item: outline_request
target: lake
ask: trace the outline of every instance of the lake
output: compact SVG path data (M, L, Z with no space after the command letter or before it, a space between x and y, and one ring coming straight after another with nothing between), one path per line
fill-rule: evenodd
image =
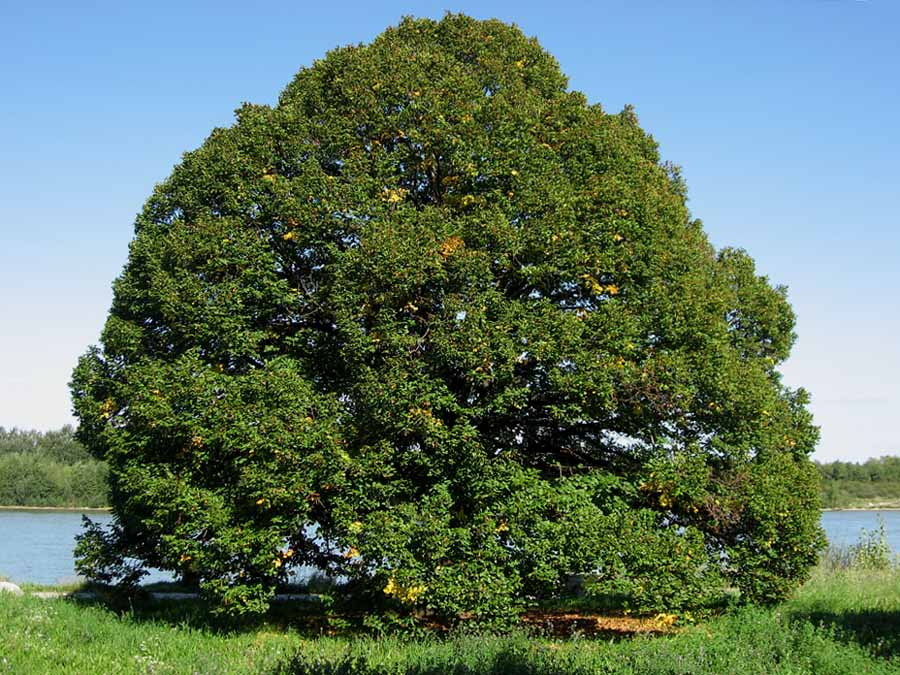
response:
M73 550L75 535L81 531L82 513L77 511L35 510L0 510L0 574L17 583L27 582L41 584L69 583L77 580L74 564ZM112 520L112 515L104 512L84 513L97 523L106 524Z
M20 583L56 584L74 581L76 577L73 554L74 538L81 528L81 511L64 511L0 510L0 574ZM879 523L879 516L883 519L887 540L895 552L900 552L900 511L834 511L822 513L822 524L830 541L835 544L846 545L856 542L862 529L875 530ZM111 514L101 512L87 514L91 519L104 524L111 521ZM144 579L144 583L171 579L168 575L157 571Z

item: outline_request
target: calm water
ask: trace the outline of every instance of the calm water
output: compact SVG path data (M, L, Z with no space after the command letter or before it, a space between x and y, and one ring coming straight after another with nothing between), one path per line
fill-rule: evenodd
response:
M28 511L0 510L0 574L20 583L24 582L51 584L73 581L75 577L73 553L74 538L81 528L81 513L65 511ZM857 541L862 527L872 531L878 527L879 515L883 520L887 538L894 551L900 552L900 511L838 511L822 513L822 523L830 541L836 544L851 544ZM104 513L92 513L88 516L100 523L110 523L111 515ZM145 578L145 582L168 579L166 575L158 572Z
M822 524L830 542L836 545L849 545L858 542L862 528L870 532L878 529L879 523L883 521L886 538L894 552L900 553L900 511L895 510L885 511L870 510L872 511L841 511L823 512L822 517Z
M42 584L53 584L76 581L73 551L75 535L81 531L82 513L74 511L34 511L0 510L0 574L18 583L26 582ZM109 523L112 518L110 514L102 512L85 513L94 521L103 524ZM155 570L143 582L170 580L171 576Z

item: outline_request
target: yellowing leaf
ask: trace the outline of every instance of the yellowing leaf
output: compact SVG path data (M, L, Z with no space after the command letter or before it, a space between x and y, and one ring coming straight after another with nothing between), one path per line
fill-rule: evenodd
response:
M425 585L421 584L405 587L397 583L392 576L383 589L384 593L394 597L407 604L413 604L420 597L424 594L427 589Z
M659 613L655 618L656 623L663 627L671 627L677 620L677 615L673 614L663 613Z
M591 292L598 295L603 293L604 287L593 275L589 274L584 274L580 277L585 281L586 286L591 290Z
M440 248L440 255L445 259L464 246L464 242L459 236L452 236L443 241Z
M383 200L389 203L396 203L402 201L407 193L407 190L401 188L396 189L386 189L382 196Z
M101 416L104 419L108 419L111 415L115 408L115 402L112 398L108 399L100 406Z

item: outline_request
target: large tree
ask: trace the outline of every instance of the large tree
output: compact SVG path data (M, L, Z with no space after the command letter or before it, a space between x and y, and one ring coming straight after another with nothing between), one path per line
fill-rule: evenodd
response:
M109 551L193 578L232 611L261 610L290 569L306 564L346 577L392 601L429 609L446 617L504 615L524 600L562 594L571 575L582 575L589 593L612 593L638 608L687 607L732 583L751 601L778 600L805 577L819 546L817 478L809 457L817 438L802 391L784 387L777 368L792 347L794 318L783 287L772 287L742 250L715 250L686 207L686 186L629 109L611 115L569 87L555 60L513 26L450 14L440 21L405 19L369 44L338 49L298 73L274 106L243 105L232 127L215 131L156 188L136 222L135 234L100 343L80 360L72 385L81 441L109 464L116 531L94 541Z

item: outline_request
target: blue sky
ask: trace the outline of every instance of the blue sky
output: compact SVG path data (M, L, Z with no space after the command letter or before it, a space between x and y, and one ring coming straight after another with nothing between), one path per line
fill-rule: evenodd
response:
M702 219L713 244L745 247L772 281L786 285L798 317L798 344L783 371L788 384L809 388L822 437L816 459L858 459L900 452L900 438L891 426L900 411L900 279L895 268L900 258L900 95L898 91L900 4L892 0L782 0L724 3L657 0L535 3L490 2L274 3L26 3L3 0L0 4L0 417L0 426L47 429L71 422L67 382L78 355L97 339L111 300L110 285L126 260L133 219L155 184L166 177L183 152L199 145L214 126L227 125L240 102L272 103L296 71L337 45L368 41L405 14L439 18L447 10L516 23L558 59L571 84L611 112L633 103L644 127L659 141L663 157L683 166L693 213Z

